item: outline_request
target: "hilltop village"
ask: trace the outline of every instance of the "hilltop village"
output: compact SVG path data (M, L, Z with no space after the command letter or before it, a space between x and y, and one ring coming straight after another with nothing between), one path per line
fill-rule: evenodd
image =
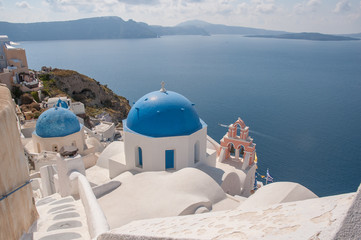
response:
M29 71L24 49L19 48L5 36L1 36L0 71L0 145L0 170L0 239L96 239L100 240L115 239L358 239L361 234L361 190L351 193L320 198L302 185L290 182L276 182L265 185L256 178L257 163L256 144L250 135L249 127L240 117L228 126L223 138L218 142L207 135L208 126L197 113L195 104L181 94L167 89L164 82L152 92L146 93L130 108L128 102L94 80L72 71L44 68L39 72ZM272 180L271 176L267 175L267 180Z

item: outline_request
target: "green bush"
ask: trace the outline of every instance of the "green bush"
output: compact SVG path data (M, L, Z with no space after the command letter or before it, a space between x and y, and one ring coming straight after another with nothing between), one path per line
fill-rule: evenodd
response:
M38 111L36 111L32 114L34 114L34 119L37 119L39 117L41 113Z
M49 81L50 79L50 74L41 74L43 75L39 75L39 79L42 81Z
M39 93L34 91L32 92L31 93L31 94L35 101L39 103L40 102L38 94Z

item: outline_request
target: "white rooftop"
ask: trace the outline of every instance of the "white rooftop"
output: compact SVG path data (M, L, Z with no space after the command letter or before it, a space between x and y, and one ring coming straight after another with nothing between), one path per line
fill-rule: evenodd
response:
M213 205L228 198L221 188L211 177L199 170L194 168L185 168L172 173L163 171L157 172L145 172L134 175L121 180L121 185L116 189L110 193L98 199L99 203L103 210L107 219L111 229L116 228L135 220L159 217L165 217L189 214L193 214L200 206L211 210Z
M166 239L170 238L175 239L273 239L277 240L288 239L332 239L340 228L346 215L348 210L355 199L356 193L350 193L328 197L311 199L300 201L277 204L262 207L257 209L247 210L237 209L235 210L207 213L195 215L153 219L136 221L111 231L102 235L102 239L121 239L120 236L127 236L127 239L155 239L159 238Z
M100 122L100 124L96 125L94 128L95 131L98 132L104 132L111 128L113 123L104 122Z
M7 35L0 35L0 41L8 41L9 40Z
M274 204L281 203L304 200L314 198L319 198L314 193L305 187L297 183L289 182L276 182L264 186L257 190L256 194L251 195L240 207L243 209L256 209Z

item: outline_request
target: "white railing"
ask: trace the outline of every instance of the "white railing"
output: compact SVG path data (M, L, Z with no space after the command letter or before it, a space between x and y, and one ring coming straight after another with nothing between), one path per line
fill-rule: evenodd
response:
M90 235L92 239L96 239L99 235L106 232L110 230L108 223L104 214L98 202L88 181L85 176L78 172L75 171L70 174L70 180L77 181L77 185L80 199L81 199L86 214L88 227Z

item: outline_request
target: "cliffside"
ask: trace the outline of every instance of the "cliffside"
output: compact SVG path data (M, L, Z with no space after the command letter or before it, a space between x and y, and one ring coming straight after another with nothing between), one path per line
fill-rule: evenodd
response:
M14 107L10 92L6 87L0 85L0 146L0 167L1 171L0 178L0 239L19 239L24 234L39 216L32 197L33 195L31 185L29 184L29 178L27 162L24 156L24 151L19 134Z
M50 97L64 96L65 95L71 98L75 101L81 101L85 106L87 115L94 117L99 114L105 112L111 116L114 122L118 123L127 117L130 107L129 103L127 99L114 93L112 90L93 79L79 73L71 70L53 69L52 71L38 75L43 82L44 85L43 94Z

